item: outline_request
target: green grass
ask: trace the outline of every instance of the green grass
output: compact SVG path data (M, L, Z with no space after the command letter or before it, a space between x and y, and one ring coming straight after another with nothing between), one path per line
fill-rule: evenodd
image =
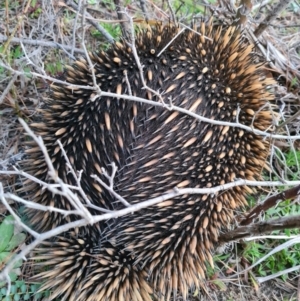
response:
M254 275L262 277L274 274L295 266L300 263L300 244L296 244L291 247L280 251L268 257L264 261L253 268ZM286 242L289 239L273 239L268 238L259 240L249 241L238 245L238 258L244 258L252 265L265 256L275 248ZM300 207L299 203L292 200L283 200L277 204L277 206L269 209L264 215L264 220L276 219L277 218L297 215L300 216ZM293 151L291 150L283 154L284 164L290 169L288 177L291 180L299 180L300 176L299 164L300 160L300 151ZM273 231L270 235L284 235L288 237L298 235L300 235L300 229L287 229L280 231ZM255 206L257 202L257 197L249 196L248 199L249 207L251 208ZM214 257L217 267L222 258L218 255ZM282 280L287 281L290 275L286 274L280 276ZM215 270L208 269L210 277L217 271ZM279 192L285 191L286 187L278 187ZM225 257L223 261L227 262ZM295 272L291 275L294 276Z
M23 65L19 65L17 61L17 60L21 58L24 54L21 48L22 47L18 45L14 46L11 45L7 47L4 44L0 46L0 58L1 58L8 64L13 68L24 72L25 76L30 77L30 68L23 63ZM10 71L1 66L0 67L0 79L3 79L9 76L10 78Z
M121 28L119 24L100 22L102 23L98 23L116 40L120 40L119 39L122 33L121 32ZM101 38L104 36L99 31L95 29L91 29L91 35L95 38Z
M253 269L256 276L262 276L271 275L289 268L296 266L300 261L300 244L296 244L291 248L280 251L270 256L263 262ZM247 245L243 252L243 256L252 264L253 264L261 258L266 255L275 248L278 244L285 242L285 240L277 240L265 239L264 241L254 242L247 243ZM288 276L289 275L285 274L280 277L284 280L288 280Z
M280 251L270 256L263 262L253 269L255 273L260 276L264 276L274 274L297 265L300 261L300 244L296 244L290 248ZM242 255L252 264L256 262L261 258L269 253L272 249L287 241L281 239L277 240L271 239L265 239L258 241L251 241L247 243ZM298 215L300 216L300 203L289 200L283 200L275 207L270 208L265 214L264 219L266 220L289 216ZM290 168L289 180L298 180L300 177L300 171L298 167L300 160L300 151L293 151L291 150L283 154L286 167ZM300 229L286 229L283 231L274 231L271 235L284 235L288 236L300 234ZM255 205L256 200L250 196L249 201L251 208ZM288 275L285 274L280 277L284 280L288 280ZM279 187L279 192L284 191L287 187Z
M32 300L33 296L35 301L38 301L45 297L49 296L49 291L42 292L38 292L41 284L34 284L24 280L20 269L23 263L23 260L19 260L14 264L13 268L9 274L11 285L10 291L8 293L7 283L4 281L0 282L0 301L21 301ZM4 267L11 259L14 256L20 251L20 247L25 242L26 238L26 234L22 232L17 232L15 235L15 225L14 218L10 215L5 217L0 225L0 267Z
M42 298L48 297L50 295L49 291L43 292L44 293L38 292L40 285L38 284L29 284L22 280L19 280L14 282L11 286L11 290L7 296L7 288L5 287L1 288L0 291L0 300L3 301L20 301L33 300L37 301L42 300Z

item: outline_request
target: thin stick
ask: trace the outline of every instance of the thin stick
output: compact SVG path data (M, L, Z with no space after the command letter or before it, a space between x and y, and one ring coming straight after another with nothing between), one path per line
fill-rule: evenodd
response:
M260 24L254 32L254 35L258 38L263 32L278 15L286 8L291 1L292 0L280 0L274 8L261 24Z

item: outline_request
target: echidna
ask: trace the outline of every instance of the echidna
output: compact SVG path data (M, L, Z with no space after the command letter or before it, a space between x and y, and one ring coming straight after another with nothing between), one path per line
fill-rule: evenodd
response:
M67 183L76 184L72 174L68 173L65 160L56 140L60 140L74 169L83 172L81 176L81 186L92 203L102 208L119 209L123 206L90 175L95 174L104 181L103 168L110 173L111 163L115 162L118 168L114 181L114 190L132 205L162 194L176 188L190 187L201 188L213 187L231 182L238 178L253 180L259 178L268 155L269 142L261 137L240 128L202 122L178 111L122 99L122 94L130 94L159 102L158 96L143 88L139 70L131 48L125 41L115 43L108 51L90 54L97 82L101 90L116 93L119 97L96 97L93 91L66 85L53 84L52 97L41 111L42 121L32 124L36 134L42 136L58 176ZM234 211L246 203L245 195L252 190L247 187L237 187L212 195L183 195L136 212L81 231L66 233L54 242L45 243L40 249L38 258L49 268L37 277L45 279L44 288L51 288L53 292L49 300L53 300L58 296L63 300L90 301L108 301L150 300L154 298L166 300L180 292L185 299L191 286L197 286L205 276L205 261L212 263L211 251L217 243L220 229L226 229L234 217ZM234 27L218 27L202 22L199 32L186 30L177 36L179 27L169 24L141 30L137 35L135 44L143 69L144 78L148 87L160 93L164 101L211 119L230 122L237 122L262 130L269 130L272 125L271 113L266 103L273 100L273 96L266 88L273 81L266 79L264 68L253 52L253 48ZM26 186L35 202L67 209L72 209L68 201L42 189L39 185L28 180ZM83 58L67 69L65 77L66 82L78 85L93 85L92 75L88 62ZM69 216L65 218L55 213L30 211L31 223L39 230L45 230L77 218ZM30 143L26 165L29 172L43 181L48 182L47 169L41 151ZM94 215L100 212L89 209Z

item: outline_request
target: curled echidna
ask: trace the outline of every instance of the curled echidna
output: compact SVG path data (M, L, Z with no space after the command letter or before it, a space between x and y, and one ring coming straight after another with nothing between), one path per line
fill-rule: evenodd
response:
M102 167L111 172L111 163L115 162L118 168L114 181L114 190L131 204L135 204L170 191L175 187L208 188L231 182L238 178L253 180L259 178L268 154L268 142L261 137L237 127L202 122L186 114L156 106L122 99L122 94L130 94L159 102L158 97L143 87L139 71L131 48L124 42L117 42L108 51L90 55L97 82L101 90L116 93L121 97L95 97L94 91L57 84L52 86L52 97L41 111L42 120L31 125L35 132L43 138L51 159L59 177L68 183L76 184L72 174L68 173L65 160L56 140L60 140L74 169L83 172L81 176L81 186L92 203L102 208L119 209L123 206L90 175L96 175L106 182ZM186 298L190 286L198 286L205 273L205 261L212 262L211 251L217 242L220 229L227 227L234 217L234 211L246 203L244 195L251 190L246 187L237 187L212 195L183 195L136 212L81 231L67 233L56 241L47 243L40 248L38 257L49 268L37 277L45 279L44 288L52 288L51 300L60 295L61 300L94 301L151 300L155 298L168 301L171 295L179 292ZM273 100L273 96L265 89L272 81L265 79L264 69L252 52L254 45L249 45L234 27L224 28L202 23L199 32L186 30L173 39L180 30L174 25L158 25L138 33L135 42L147 86L160 93L165 102L178 106L205 117L226 122L238 122L262 130L268 130L272 124L271 114L266 103ZM42 189L39 185L28 180L26 186L34 200L39 203L66 209L72 208L68 201ZM80 59L72 66L67 68L65 78L67 82L78 85L93 85L93 80L89 65L85 59ZM64 217L56 213L30 211L31 223L39 230L45 230L77 218L73 216ZM25 169L43 181L48 182L47 169L41 151L31 143ZM89 209L94 214L100 213Z

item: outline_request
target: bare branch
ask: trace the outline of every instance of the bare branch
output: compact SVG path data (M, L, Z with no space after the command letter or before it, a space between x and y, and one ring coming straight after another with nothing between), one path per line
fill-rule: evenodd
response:
M122 35L125 39L129 39L130 38L130 34L131 24L128 24L127 20L126 22L126 16L129 16L127 12L125 12L125 9L123 4L121 0L114 0L115 8L116 6L115 10L116 10L121 29L122 33ZM131 18L130 16L129 18Z
M286 8L291 1L292 0L280 0L274 8L261 24L258 26L254 33L255 37L259 37L262 33L277 16Z
M5 89L0 97L0 104L2 104L6 96L9 92L12 86L15 82L18 76L19 75L15 74L14 75L11 79L7 85Z
M228 278L235 277L238 275L246 273L245 272L250 270L264 261L269 257L274 254L281 251L293 246L294 245L299 243L300 241L300 237L299 235L294 238L290 239L286 242L279 245L274 248L267 254L254 263L254 264ZM296 217L285 218L281 218L272 220L265 222L264 222L268 229L270 226L270 228L267 232L275 230L275 228L280 226L280 224L285 224L290 226L290 229L295 228L294 226L299 227L300 225L300 216L294 216ZM279 276L296 270L299 270L300 266L299 264L298 266L287 269L266 277L258 277L258 282L261 283ZM260 223L256 225L252 225L251 229L248 230L252 231L253 227L255 226L259 228L261 223ZM264 227L259 230L264 232L265 228ZM286 221L290 218L290 222ZM285 228L280 228L283 229Z
M148 22L149 20L148 13L146 5L145 0L140 0L139 3L140 1L141 10L142 10L145 21Z
M72 46L65 45L54 42L45 41L41 40L35 40L24 38L15 38L17 37L8 38L8 37L1 34L0 35L0 43L10 40L11 43L16 44L21 44L21 43L34 46L40 46L44 47L55 48L64 50L64 52L68 53L69 51L73 51L73 53L84 54L84 51L81 49L76 48Z
M277 206L278 202L283 201L287 199L293 199L300 195L300 185L294 187L275 195L269 198L262 203L254 207L241 222L240 224L243 225L248 225L256 218L261 214L272 207Z
M300 214L295 216L283 217L266 221L259 222L251 225L238 227L238 228L232 231L220 235L219 240L220 244L226 243L234 241L248 237L252 235L260 235L271 232L276 230L291 229L300 228Z
M114 43L114 39L101 25L94 21L94 18L87 12L84 13L89 17L86 20L92 25L100 32L102 33L105 38L106 38L109 43ZM74 10L78 11L78 6L71 0L69 1L67 1L67 5L73 8Z
M115 192L113 188L113 182L117 169L117 168L114 162L110 165L112 165L112 174L110 175L107 173L105 169L102 169L103 173L104 176L108 179L109 183L109 185L108 185L97 176L95 175L90 176L95 179L98 182L118 200L124 204L125 206L130 207L131 205L120 195Z

